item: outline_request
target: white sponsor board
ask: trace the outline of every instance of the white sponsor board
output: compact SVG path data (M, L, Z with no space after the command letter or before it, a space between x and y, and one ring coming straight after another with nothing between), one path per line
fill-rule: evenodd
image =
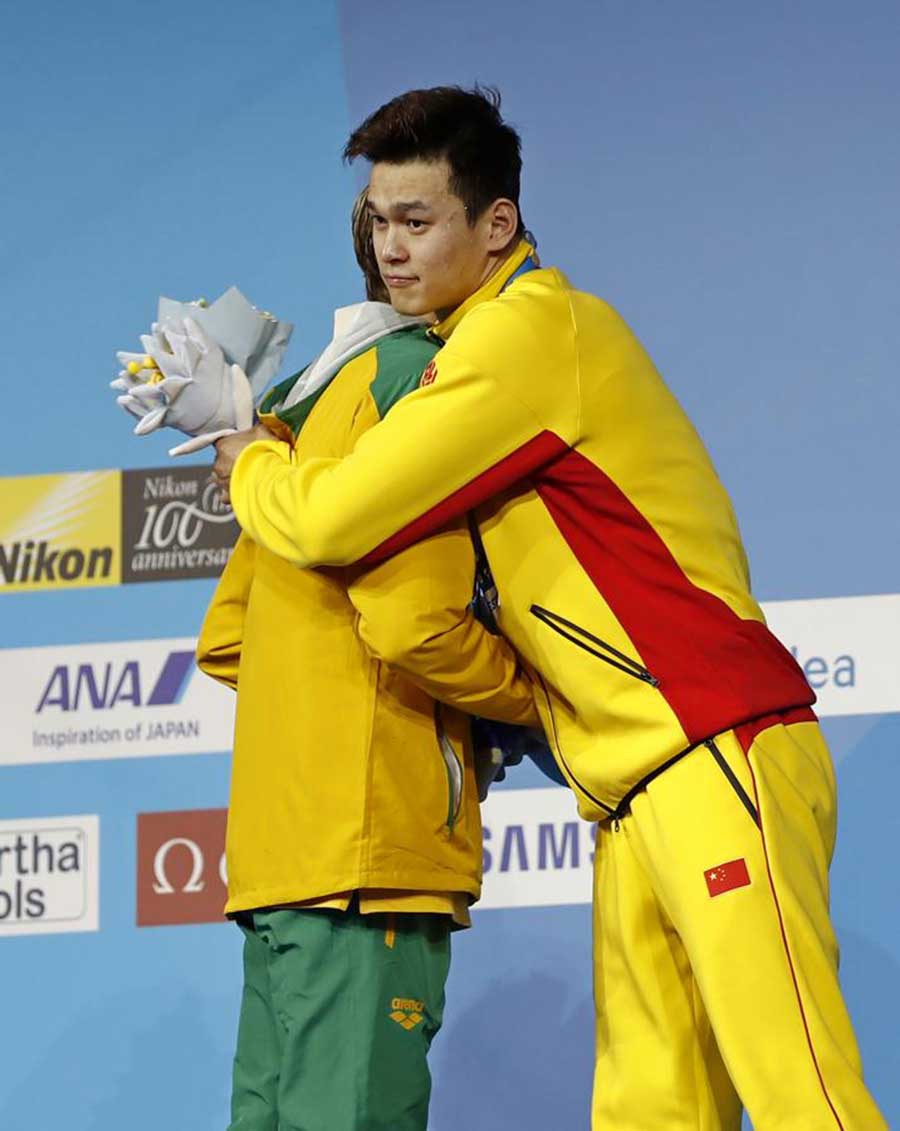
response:
M770 602L764 605L764 610L770 629L794 655L819 698L814 708L820 717L900 712L900 664L896 642L900 636L900 594L879 595Z
M592 866L596 826L578 818L572 791L557 786L539 789L506 789L491 792L482 808L484 831L484 875L482 899L478 906L485 909L546 906L589 903L592 897Z
M11 935L97 931L99 927L99 818L95 815L0 820L0 938Z
M218 752L232 748L234 694L198 671L193 662L194 638L178 638L117 643L0 650L0 763L28 763ZM795 656L818 695L817 711L822 717L900 711L900 669L894 644L900 633L900 594L772 602L763 606L771 628Z
M116 643L0 650L0 763L34 763L226 751L232 747L234 694L197 670L194 660L195 641L191 637Z

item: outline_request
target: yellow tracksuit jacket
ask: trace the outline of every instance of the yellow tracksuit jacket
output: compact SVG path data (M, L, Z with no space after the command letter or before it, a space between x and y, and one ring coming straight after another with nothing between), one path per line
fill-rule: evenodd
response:
M750 591L746 560L731 503L694 428L633 335L614 310L594 296L577 291L557 269L534 269L511 280L533 250L524 240L499 271L433 331L446 343L413 391L344 458L311 458L278 442L250 444L233 469L231 493L238 520L259 544L298 566L381 561L473 508L500 588L499 622L504 634L542 677L541 718L586 819L608 817L643 779L682 751L739 724L815 701L800 668L770 632Z
M487 634L468 608L473 586L474 555L468 530L460 522L377 567L364 570L298 569L244 532L218 585L199 638L198 661L203 671L238 691L232 780L227 833L228 912L307 901L354 890L464 893L474 899L480 894L482 854L480 818L466 710L506 721L537 725L530 683L505 641ZM319 397L291 448L298 460L341 457L418 379L435 347L417 329L395 333L349 362ZM268 417L290 439L290 428ZM434 698L442 698L455 707L438 707Z

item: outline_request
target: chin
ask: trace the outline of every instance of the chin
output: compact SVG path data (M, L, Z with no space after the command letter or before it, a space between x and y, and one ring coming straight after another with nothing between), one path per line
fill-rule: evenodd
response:
M401 290L390 294L390 301L393 308L400 314L418 316L429 313L434 307L428 305L427 301Z

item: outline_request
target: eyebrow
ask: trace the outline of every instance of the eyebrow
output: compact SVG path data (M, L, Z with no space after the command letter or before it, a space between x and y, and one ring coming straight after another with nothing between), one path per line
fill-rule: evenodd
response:
M391 212L395 214L404 214L414 211L430 211L430 206L421 200L405 201L397 201L392 204L386 209L381 209L369 199L367 202L367 208L370 214L383 214L384 211Z

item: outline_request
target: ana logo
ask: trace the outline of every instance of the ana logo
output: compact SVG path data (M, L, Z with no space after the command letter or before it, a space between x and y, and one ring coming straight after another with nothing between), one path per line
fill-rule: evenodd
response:
M419 387L425 387L431 385L437 379L437 367L433 358L429 362L423 372L419 383Z
M146 698L143 693L140 662L132 660L121 663L58 665L54 668L44 688L36 710L37 715L50 708L56 708L63 712L77 711L82 708L94 710L108 710L125 704L132 707L168 706L179 703L194 667L194 653L190 651L174 651L169 653Z
M750 885L750 878L745 860L741 858L720 865L706 871L704 875L710 897L714 897L735 889Z
M391 1001L391 1011L389 1018L408 1031L413 1029L424 1021L424 1014L425 1004L421 1000L396 997Z

